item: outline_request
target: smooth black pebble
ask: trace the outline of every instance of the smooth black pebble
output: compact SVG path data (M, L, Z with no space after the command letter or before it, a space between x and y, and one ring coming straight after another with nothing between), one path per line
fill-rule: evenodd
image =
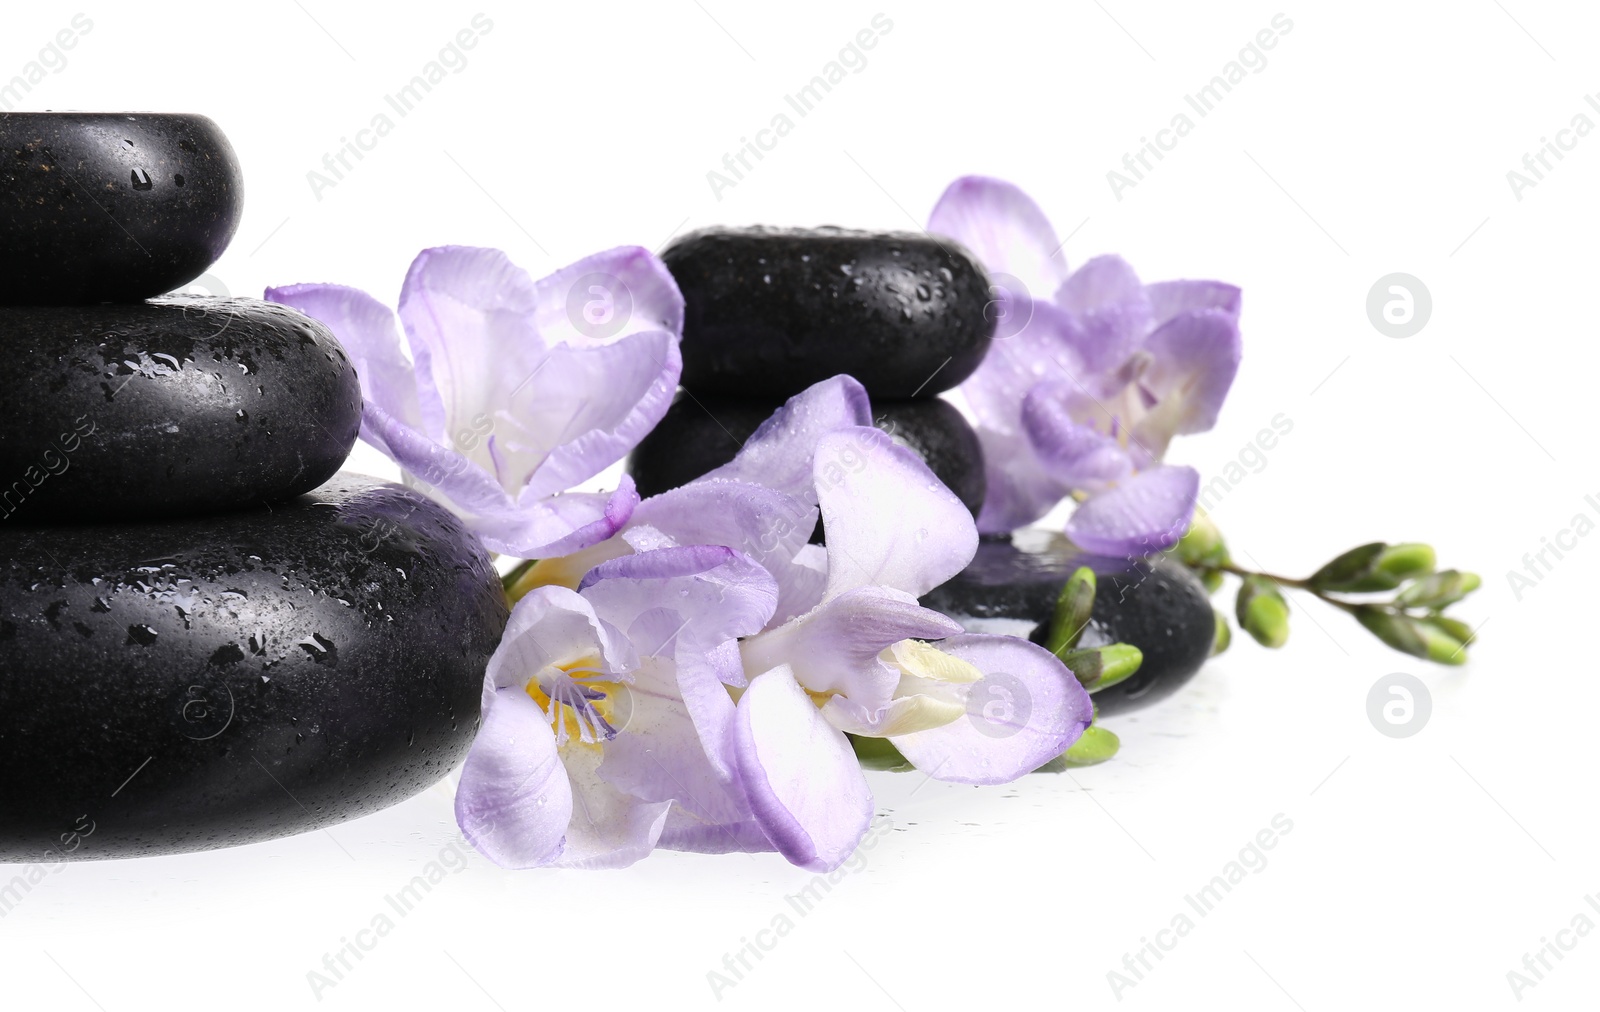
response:
M0 294L0 304L46 305L140 300L169 292L198 277L221 256L235 232L242 212L242 178L235 152L216 123L201 115L128 113L0 113Z
M0 530L0 831L0 863L111 858L196 851L260 841L324 827L393 805L438 781L465 755L478 723L482 676L507 619L504 595L486 552L451 513L416 491L358 476L342 475L315 492L275 508L178 522Z
M995 327L987 277L972 255L957 244L915 233L872 233L829 228L803 230L759 228L701 230L677 240L661 254L686 299L682 383L693 392L782 400L819 381L844 372L857 378L874 398L929 397L958 384L976 369L987 351Z
M730 461L753 432L783 403L710 397L695 398L680 394L656 428L642 440L628 458L627 469L634 478L641 496L650 496L678 487ZM976 516L981 508L986 486L982 449L976 434L956 407L937 397L912 400L873 400L875 424L921 456L930 469Z
M1141 668L1127 680L1092 695L1100 715L1112 715L1148 706L1173 694L1198 672L1211 653L1215 632L1214 611L1204 588L1183 564L1158 556L1138 562L1087 555L1058 533L1026 529L1014 533L1011 540L984 538L971 565L961 574L923 597L922 604L959 621L972 632L998 632L1027 637L1043 645L1060 590L1077 567L1087 565L1097 573L1097 592L1090 621L1079 644L1090 648L1122 641L1143 651Z
M0 526L178 515L222 510L287 498L316 488L338 471L358 436L362 403L358 379L348 356L325 326L287 307L252 299L176 297L139 304L62 307L15 307L0 311L0 347L7 360L0 382Z

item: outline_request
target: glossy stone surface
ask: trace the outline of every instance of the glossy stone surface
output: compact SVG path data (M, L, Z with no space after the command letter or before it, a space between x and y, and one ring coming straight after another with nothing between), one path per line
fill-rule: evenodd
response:
M199 276L220 257L236 231L242 210L242 179L235 152L217 125L202 115L129 113L0 113L0 303L45 305L138 300L172 291Z
M1210 654L1215 634L1214 612L1203 586L1183 565L1162 556L1137 562L1086 555L1057 533L1035 530L1015 531L1011 540L983 539L972 563L962 574L921 598L924 605L960 621L970 631L1022 635L1042 644L1061 588L1079 566L1088 565L1098 574L1097 591L1090 622L1079 643L1086 648L1120 641L1138 647L1145 657L1138 672L1125 681L1092 695L1102 717L1148 706L1170 696L1198 672Z
M972 256L957 244L918 233L873 233L831 229L718 228L692 233L674 242L661 255L687 301L683 339L683 384L694 393L783 400L818 381L845 372L857 378L874 398L929 397L958 384L976 369L987 350L995 322L985 311L990 301L987 277Z
M0 345L6 360L0 383L0 526L212 512L291 497L319 486L340 468L359 433L361 397L355 368L325 326L289 308L257 300L175 297L148 303L67 307L16 307L0 310Z
M343 475L311 494L275 508L179 522L30 529L0 527L0 808L0 862L112 858L202 850L253 842L323 827L392 805L433 784L464 756L477 726L482 675L507 618L503 593L486 553L451 514L417 492L360 476Z
M641 496L650 496L680 486L730 461L750 435L781 405L782 401L753 401L705 396L691 397L681 393L662 420L628 457L627 469L634 478ZM977 516L986 490L982 449L975 433L956 407L938 398L910 400L873 400L875 423L921 456L937 477Z

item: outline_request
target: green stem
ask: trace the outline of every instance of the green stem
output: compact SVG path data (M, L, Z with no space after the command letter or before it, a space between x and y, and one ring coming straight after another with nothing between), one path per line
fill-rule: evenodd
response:
M1313 587L1307 580L1285 577L1269 573L1245 569L1230 561L1215 567L1205 567L1241 577L1252 576L1260 576L1282 586L1289 587L1307 592L1332 605L1348 612L1355 613L1357 605L1332 596L1328 593Z

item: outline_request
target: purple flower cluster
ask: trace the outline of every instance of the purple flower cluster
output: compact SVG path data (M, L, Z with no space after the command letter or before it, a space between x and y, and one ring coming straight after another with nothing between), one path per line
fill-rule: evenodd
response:
M267 293L329 324L356 362L366 399L362 436L401 465L407 481L447 503L494 551L536 560L485 677L480 732L462 772L456 816L471 842L504 867L628 865L657 847L710 852L775 850L805 868L833 869L848 857L869 827L873 799L849 736L883 738L931 778L970 784L1006 783L1061 755L1092 721L1090 697L1055 655L1019 638L970 634L917 600L971 562L979 535L1031 524L1067 495L1082 499L1067 532L1089 551L1138 555L1170 546L1191 518L1196 472L1160 462L1172 436L1210 427L1239 363L1238 289L1208 281L1143 285L1121 259L1099 258L1068 274L1049 224L1026 195L1004 183L970 177L951 185L929 227L968 245L997 278L1004 321L986 361L960 389L988 454L989 498L978 523L915 455L875 428L865 390L843 375L797 394L752 436L731 464L642 502L628 478L610 495L567 492L622 458L663 416L679 379L683 300L664 266L644 249L619 249L588 258L536 283L498 251L451 247L422 252L404 282L397 316L365 293L334 285L296 285ZM592 277L629 307L616 324L598 330L573 315L571 292ZM820 515L827 547L807 543Z

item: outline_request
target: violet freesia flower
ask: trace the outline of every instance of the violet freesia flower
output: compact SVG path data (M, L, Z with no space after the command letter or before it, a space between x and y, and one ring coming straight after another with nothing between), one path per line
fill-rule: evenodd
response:
M695 838L698 826L717 825L721 835L702 850L767 849L758 831L740 825L745 808L715 773L699 740L689 711L697 694L714 692L726 700L720 667L737 666L735 639L763 627L776 605L776 585L767 573L747 557L726 547L694 546L649 550L603 563L589 574L580 593L557 585L538 588L518 602L485 677L481 728L464 766L456 801L457 821L471 843L503 867L518 868L550 865L597 868L627 865L646 855L663 838Z
M674 773L641 792L643 778L602 762L596 776L647 804L673 803L650 811L660 847L709 851L776 849L795 864L826 871L844 862L867 829L872 813L871 791L845 733L888 738L913 763L937 779L979 784L1006 783L1056 757L1081 735L1093 715L1087 694L1057 658L1023 639L962 634L958 624L917 604L917 597L961 571L976 550L977 534L971 516L916 456L873 427L866 394L855 380L837 376L794 397L752 436L733 462L693 482L643 502L617 536L565 560L551 560L550 575L580 580L578 598L588 599L667 553L720 551L758 567L768 582L748 573L724 584L754 598L756 587L771 588L771 611L735 608L746 621L676 646L673 686L657 681L652 699L670 699L678 720L647 749L660 759L670 755ZM548 853L551 829L541 821L539 835L506 814L529 808L512 788L524 778L560 782L538 760L511 758L469 765L463 773L464 829L472 818L501 826L512 854ZM655 628L693 620L679 614L682 591L640 583L637 595L657 594ZM575 646L558 663L539 658L498 663L490 678L499 686L579 656ZM512 616L516 629L527 600L570 600L571 591L548 585L531 591ZM820 510L828 547L806 544ZM525 736L504 739L510 754L529 748ZM639 730L632 722L614 735L616 743ZM531 728L533 712L511 693ZM652 613L636 602L626 615ZM551 756L542 736L539 756Z
M1192 518L1199 478L1192 468L1161 463L1172 437L1212 428L1240 363L1239 289L1216 281L1172 281L1145 285L1119 256L1099 256L1069 274L1054 229L1035 203L1017 187L998 180L972 176L959 179L944 192L930 219L929 230L961 241L990 271L998 314L997 334L981 367L959 387L985 450L988 486L978 528L985 533L1003 533L1036 521L1069 494L1082 500L1066 528L1067 536L1089 552L1115 556L1147 555L1174 545Z
M444 246L423 251L413 262L402 287L398 311L406 343L404 347L391 310L360 290L323 283L268 289L266 298L298 309L328 324L355 362L365 400L361 437L400 464L408 483L427 491L457 512L492 551L523 557L565 554L606 539L625 523L638 500L630 478L610 495L565 493L623 457L657 423L669 405L681 370L682 296L660 260L641 248L619 248L586 258L536 282L498 250Z

